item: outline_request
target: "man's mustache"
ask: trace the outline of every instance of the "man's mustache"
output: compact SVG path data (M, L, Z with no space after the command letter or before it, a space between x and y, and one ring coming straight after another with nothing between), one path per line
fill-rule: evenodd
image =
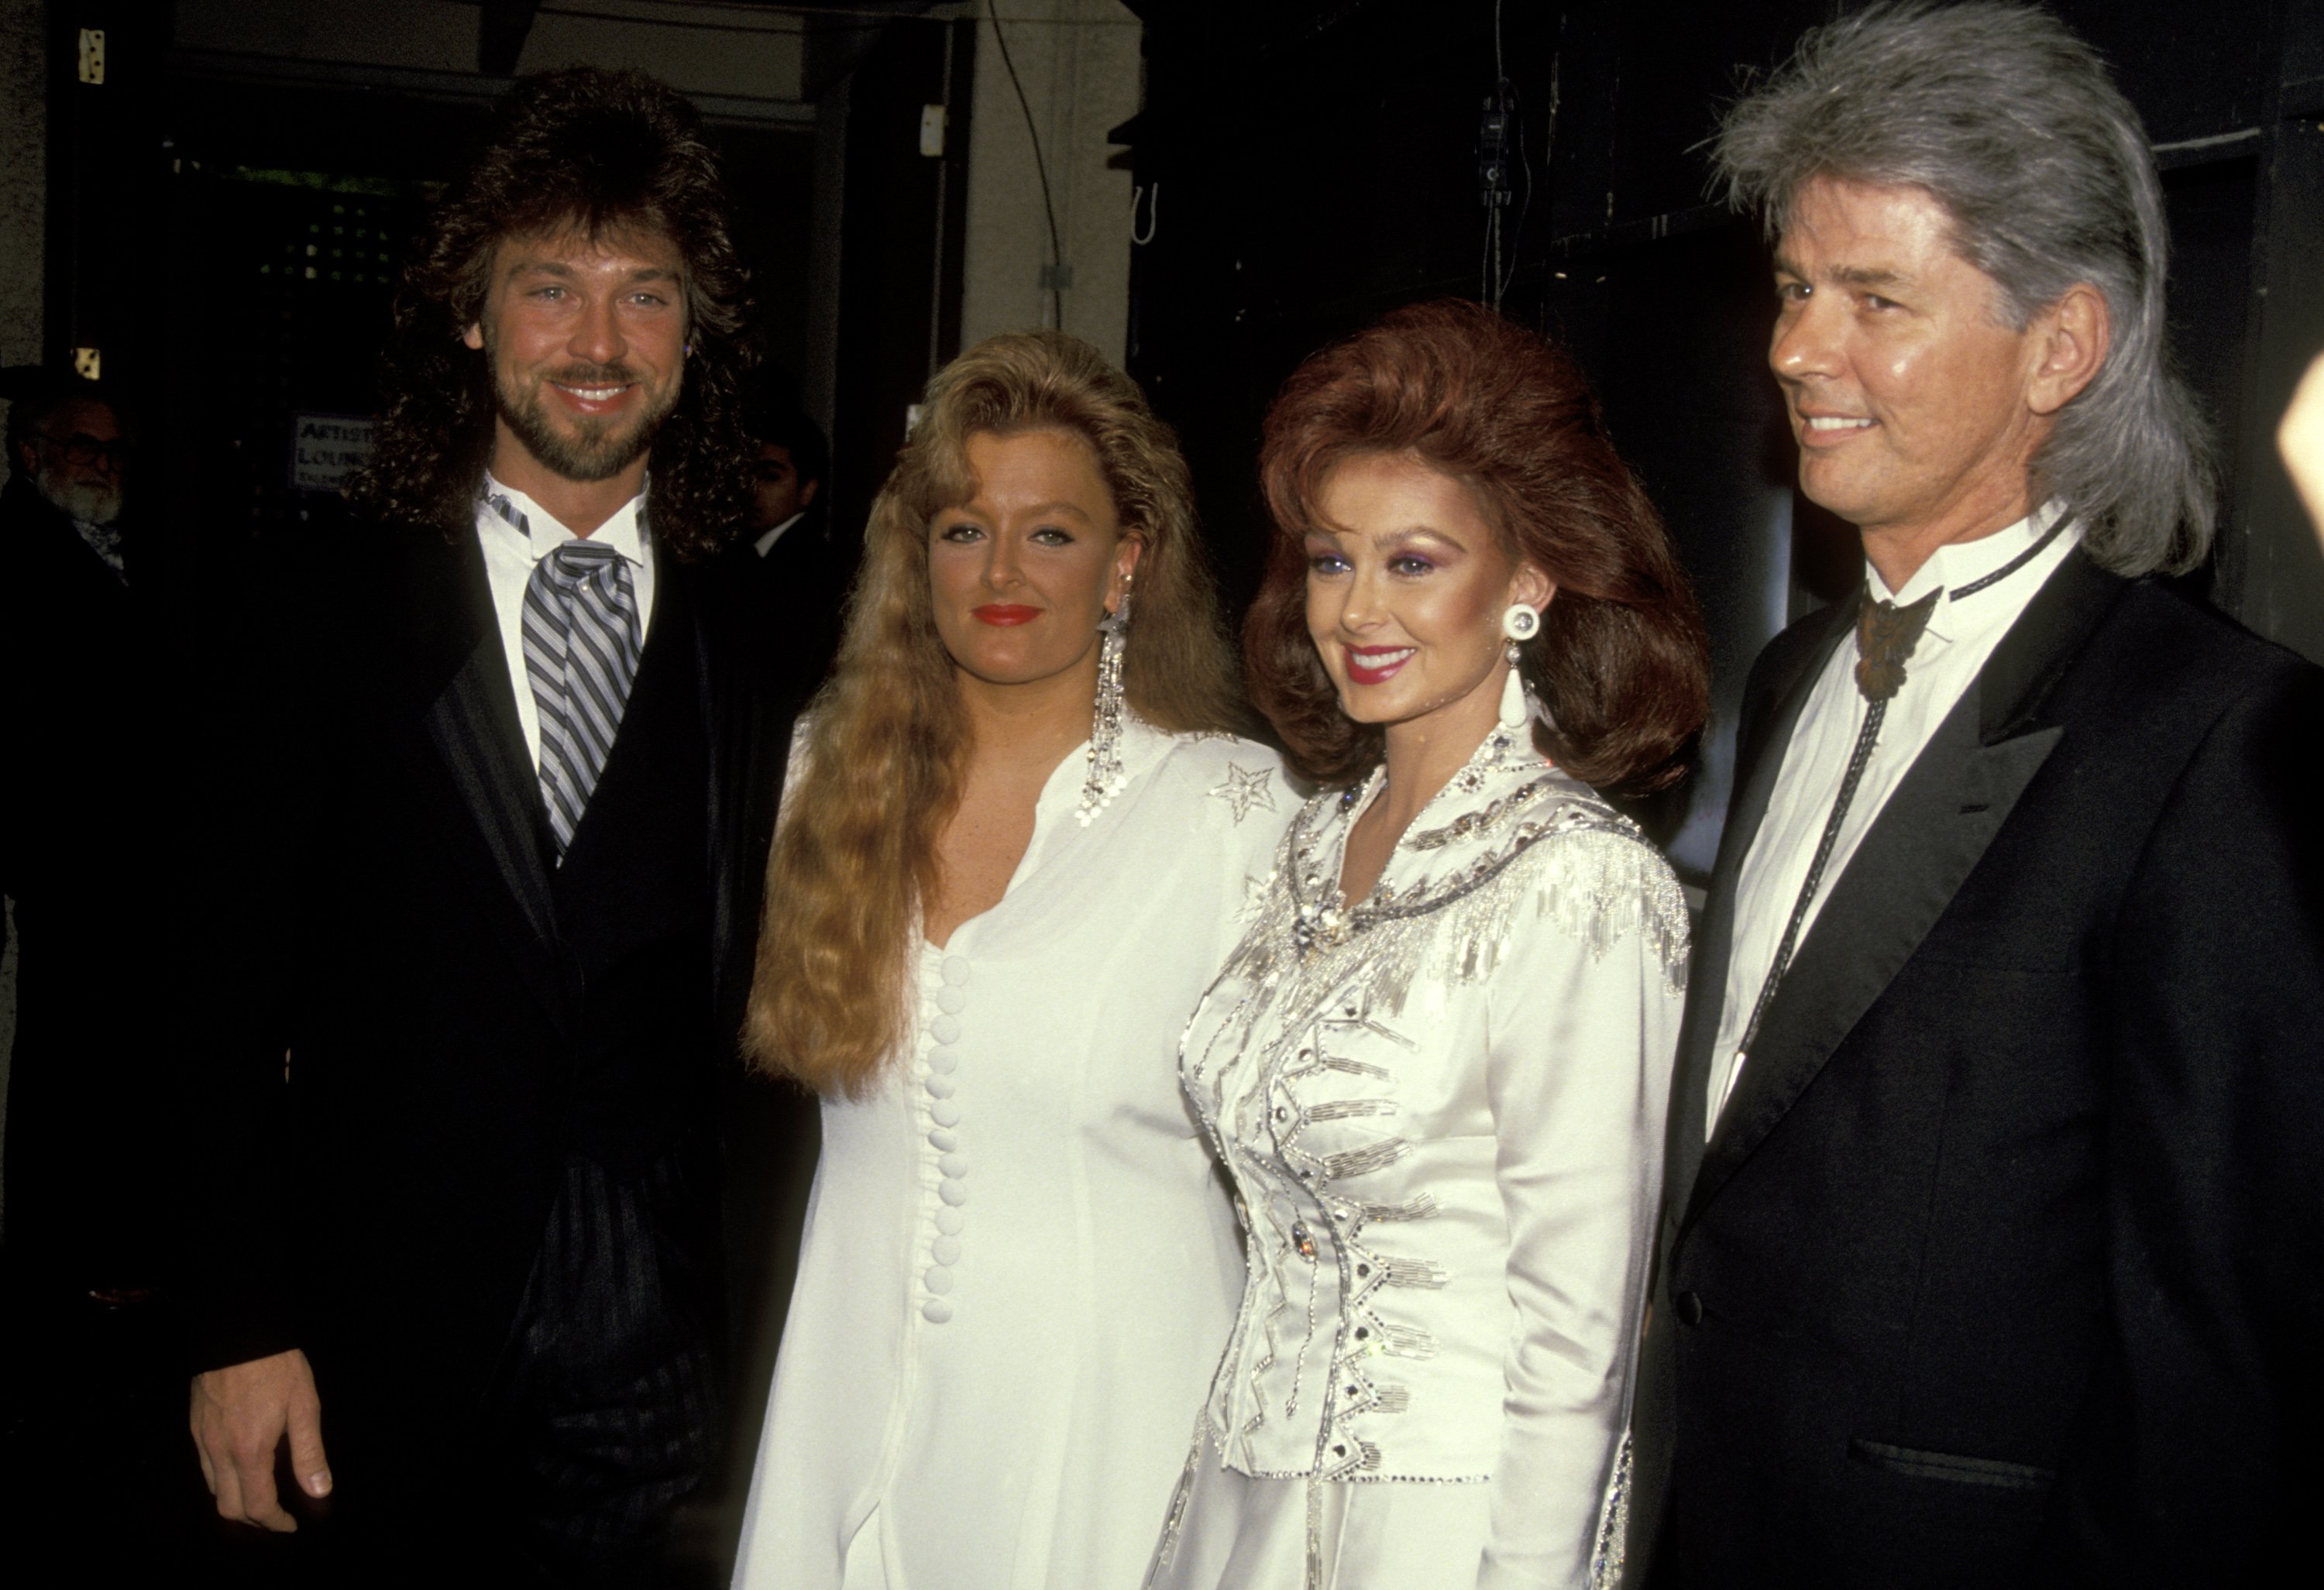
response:
M641 384L641 378L628 366L617 363L608 364L591 363L566 366L545 372L544 379L561 385L583 387L600 387L614 385Z

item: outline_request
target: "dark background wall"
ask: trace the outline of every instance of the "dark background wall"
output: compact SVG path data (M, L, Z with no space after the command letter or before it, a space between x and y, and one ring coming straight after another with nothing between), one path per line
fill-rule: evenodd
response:
M1592 378L1616 438L1667 518L1707 609L1720 690L1703 777L1647 817L1688 871L1707 871L1729 787L1732 712L1750 657L1787 620L1846 588L1859 566L1845 534L1794 492L1792 446L1764 355L1775 306L1757 228L1710 201L1702 143L1744 72L1772 68L1806 27L1858 7L1819 0L1720 4L1358 0L1275 5L1255 22L1247 5L1184 0L1136 6L1148 20L1146 108L1120 135L1132 146L1144 226L1134 259L1130 365L1185 437L1227 586L1240 599L1254 586L1267 532L1251 468L1266 400L1304 354L1401 303L1444 295L1489 299L1497 283L1479 172L1480 112L1505 78L1515 138L1498 274L1506 312L1567 343ZM2053 10L2105 52L2159 148L2176 248L2170 311L2177 356L2218 425L2228 473L2223 531L2214 560L2190 585L2254 628L2324 659L2324 566L2272 454L2271 430L2308 355L2324 344L2324 6L2316 0L2058 0Z
M1646 816L1691 869L1708 866L1727 789L1728 720L1750 656L1785 620L1855 577L1847 539L1793 492L1791 450L1762 356L1773 305L1756 230L1709 200L1702 144L1742 74L1772 67L1805 27L1849 8L1839 0L1144 0L1144 110L1114 133L1137 183L1127 362L1185 437L1230 599L1249 596L1265 539L1251 471L1264 403L1299 358L1399 302L1447 294L1489 299L1568 343L1595 381L1615 433L1671 523L1710 616L1720 694L1703 777ZM331 60L342 35L317 22L300 60L188 44L194 0L59 0L51 6L45 345L52 360L90 345L140 409L141 492L201 527L290 528L331 519L336 501L294 484L287 464L297 415L367 413L393 267L434 184L451 172L527 46L494 40L494 18L539 10L543 28L572 9L478 5L459 72ZM760 99L696 90L725 150L757 281L762 345L834 430L835 522L859 524L927 374L960 345L964 290L974 27L921 0L752 8L766 27L796 27L802 53ZM2194 588L2262 632L2324 657L2324 566L2273 457L2268 432L2324 329L2324 0L2058 0L2058 12L2108 55L2160 150L2176 246L2171 310L2178 355L2218 425L2227 465L2225 534ZM706 72L758 23L732 34L635 28L607 44L609 62L692 42L672 65ZM1489 98L1508 109L1507 199L1496 240L1480 195L1480 119ZM90 25L106 32L109 82L100 92L73 82L71 35ZM940 159L917 147L921 106L949 104L954 128ZM251 14L323 18L330 7L283 5Z
M370 416L395 273L433 194L475 144L513 63L460 74L188 48L167 5L132 0L78 0L51 6L45 350L55 364L83 346L103 350L105 379L134 404L138 446L131 485L140 513L163 513L190 534L215 537L329 522L339 511L332 492L301 488L290 464L300 415ZM736 236L762 305L757 340L771 363L796 371L804 354L814 123L808 107L722 98L705 107L738 205ZM76 78L75 35L101 29L106 41L105 82L93 86Z
M1018 225L1015 211L1043 205L1028 131L1041 137L1075 291L1064 295L1067 323L1118 356L1128 258L1127 172L1109 171L1102 131L1136 105L1139 21L1109 0L1011 0L1002 6L1022 79L1002 78L976 6L921 0L0 0L0 65L40 78L46 142L32 170L0 168L0 214L40 213L46 237L8 238L0 265L27 264L38 327L8 345L61 366L79 349L101 354L105 380L134 406L142 437L132 491L188 524L285 529L329 522L337 513L329 493L298 486L286 467L298 415L367 415L395 268L435 187L453 173L516 75L580 62L647 69L688 95L704 113L735 198L737 239L752 272L758 339L771 377L833 434L836 473L823 499L839 523L860 522L929 374L970 338L1002 328L1012 305L1034 306L1052 240ZM88 76L83 44L101 35L105 71Z

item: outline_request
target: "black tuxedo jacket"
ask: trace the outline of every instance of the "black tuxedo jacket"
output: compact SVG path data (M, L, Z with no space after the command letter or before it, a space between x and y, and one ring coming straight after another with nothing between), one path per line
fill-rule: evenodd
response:
M2156 586L2106 574L2077 551L2051 577L1909 772L1825 899L1706 1147L1705 1092L1727 973L1737 878L1813 678L1854 623L1853 602L1797 623L1762 653L1746 694L1736 788L1696 954L1671 1113L1666 1205L1636 1425L1631 1582L1737 1586L2252 1583L2310 1506L2301 1478L2319 1408L2318 1330L2324 1318L2324 874L2311 759L2324 729L2324 673Z
M202 965L189 1103L195 1144L189 1279L197 1367L226 1365L300 1346L315 1359L327 1411L365 1407L408 1428L473 1409L503 1346L567 1153L614 1163L713 1148L713 1104L733 1057L781 761L742 613L715 580L658 550L657 595L640 666L613 748L566 859L557 866L475 537L375 524L337 532L269 575L220 719L219 801L206 815L208 867L186 929Z

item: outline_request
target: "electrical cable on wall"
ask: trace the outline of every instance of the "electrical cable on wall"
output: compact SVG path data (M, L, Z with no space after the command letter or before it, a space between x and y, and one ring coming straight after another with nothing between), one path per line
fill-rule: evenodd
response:
M1519 97L1506 73L1503 45L1502 0L1495 0L1493 17L1495 90L1485 102L1479 140L1480 200L1488 213L1480 267L1480 299L1499 310L1518 267L1517 248L1530 206L1533 178ZM1507 264L1505 268L1503 214L1514 194L1508 187L1508 161L1513 151L1523 174L1524 185L1516 225L1506 239Z
M988 14L1001 55L1018 99L1033 151L1047 225L1051 251L1051 263L1044 274L1043 287L1048 298L1046 325L1063 329L1062 294L1065 280L1063 252L1040 138L1004 33L994 0L988 0Z
M1533 188L1533 174L1526 142L1527 133L1521 103L1512 84L1505 88L1512 122L1512 141L1517 152L1522 181L1517 220L1508 235L1507 273L1497 278L1493 304L1498 309L1517 271L1520 263L1519 246L1529 211Z

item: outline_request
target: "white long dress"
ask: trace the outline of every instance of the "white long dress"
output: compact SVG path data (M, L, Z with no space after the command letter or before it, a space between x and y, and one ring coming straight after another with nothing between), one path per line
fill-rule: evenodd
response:
M1125 720L1120 791L1086 828L1075 817L1088 758L1068 755L1038 797L1032 840L1000 903L920 955L918 1027L888 1086L867 1102L829 1101L798 1273L742 1530L735 1584L753 1590L1099 1590L1138 1584L1183 1457L1186 1432L1231 1322L1241 1268L1231 1207L1177 1082L1176 1046L1188 1014L1235 939L1295 804L1274 752L1224 736L1172 736Z
M1308 803L1287 833L1273 882L1247 935L1199 1007L1181 1049L1184 1081L1232 1176L1250 1235L1244 1300L1157 1551L1152 1582L1178 1590L1462 1590L1583 1586L1610 1576L1619 1532L1601 1509L1616 1486L1660 1179L1664 1119L1682 999L1688 928L1683 894L1665 863L1629 823L1516 737L1497 730L1402 837L1370 897L1349 910L1337 889L1348 831L1382 781Z

